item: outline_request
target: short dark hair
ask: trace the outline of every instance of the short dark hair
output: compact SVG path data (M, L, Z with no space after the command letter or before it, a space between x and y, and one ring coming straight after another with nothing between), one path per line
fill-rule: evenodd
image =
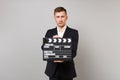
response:
M54 16L56 12L60 12L64 11L67 15L67 10L63 7L58 7L54 9Z

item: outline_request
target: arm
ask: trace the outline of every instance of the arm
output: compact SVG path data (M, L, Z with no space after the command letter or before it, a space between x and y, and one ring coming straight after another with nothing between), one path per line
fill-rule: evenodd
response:
M49 30L48 30L45 35L45 38L50 37ZM42 42L41 48L43 51L43 44Z
M72 39L72 57L74 58L76 55L78 45L78 41L79 37L78 31L75 31L73 36Z

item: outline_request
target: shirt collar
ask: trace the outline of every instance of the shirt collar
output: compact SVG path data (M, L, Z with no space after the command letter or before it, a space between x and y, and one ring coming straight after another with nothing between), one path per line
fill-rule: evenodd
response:
M61 32L64 32L66 30L67 26L66 24L62 29ZM59 29L60 29L57 25L57 31L60 32Z

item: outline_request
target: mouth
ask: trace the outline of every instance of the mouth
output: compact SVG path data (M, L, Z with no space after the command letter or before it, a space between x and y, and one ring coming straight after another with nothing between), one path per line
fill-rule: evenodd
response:
M57 23L59 24L63 24L62 21L61 23Z

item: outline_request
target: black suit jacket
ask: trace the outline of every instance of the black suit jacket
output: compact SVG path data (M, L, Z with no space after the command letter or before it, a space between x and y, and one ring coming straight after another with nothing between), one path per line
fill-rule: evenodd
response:
M76 77L76 73L73 59L70 61L66 61L62 63L55 63L51 61L47 61L47 64L45 72L47 76L48 74L49 77L53 77L54 76L56 71L58 70L56 69L61 69L59 70L62 76L70 78L71 76L71 78ZM68 25L63 36L63 38L72 38L72 57L74 58L76 55L77 48L78 42L78 31L74 29L70 28L69 29ZM55 35L57 35L57 28L53 28L53 29L48 30L45 36L47 38L51 38ZM56 67L59 65L60 68Z

